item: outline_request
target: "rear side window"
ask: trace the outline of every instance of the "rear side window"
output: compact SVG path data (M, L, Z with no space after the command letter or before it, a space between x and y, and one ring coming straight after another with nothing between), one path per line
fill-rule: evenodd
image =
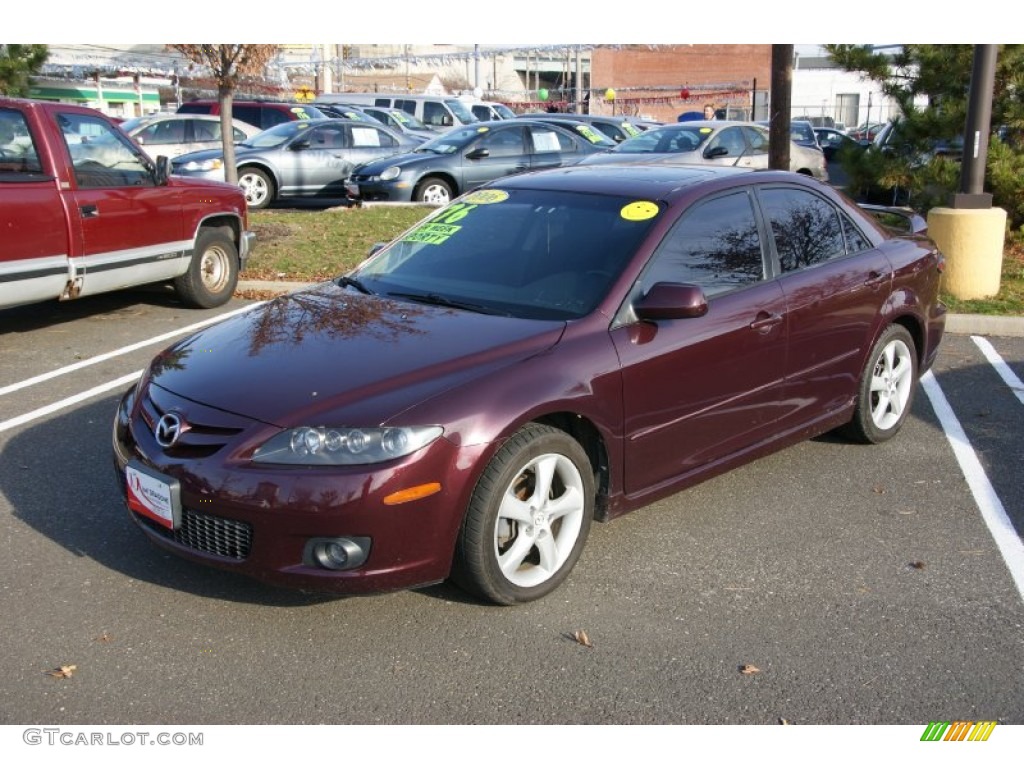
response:
M232 106L232 116L237 119L255 126L265 129L271 127L277 123L286 121L287 117L282 116L282 119L271 122L264 122L264 110L260 107L240 105L236 104ZM267 116L274 114L270 111Z
M0 109L0 180L7 181L30 180L31 175L42 173L37 150L23 114L18 110Z
M571 152L577 150L573 139L557 131L543 128L531 127L530 132L535 154L566 152Z
M790 188L761 189L760 200L770 223L783 274L826 261L846 253L843 231L837 210L823 199L808 191Z

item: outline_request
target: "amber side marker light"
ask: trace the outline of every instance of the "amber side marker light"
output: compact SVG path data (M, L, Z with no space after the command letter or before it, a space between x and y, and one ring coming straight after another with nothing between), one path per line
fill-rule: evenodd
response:
M441 483L433 482L412 487L390 494L383 499L384 505L396 505L424 498L441 491Z

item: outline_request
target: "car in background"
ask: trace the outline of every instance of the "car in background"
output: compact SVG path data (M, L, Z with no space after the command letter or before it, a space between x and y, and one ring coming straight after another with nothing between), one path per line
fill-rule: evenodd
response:
M345 183L353 167L370 160L406 151L416 146L416 142L381 125L345 119L326 118L286 122L264 131L235 147L235 159L239 186L244 190L249 209L262 209L279 199L305 197L346 197ZM182 155L171 162L173 174L224 181L224 154L218 149Z
M340 594L374 593L451 580L483 600L506 606L548 596L568 579L584 550L593 521L608 521L783 447L838 429L853 441L875 445L896 437L910 416L919 379L936 359L946 320L938 289L943 257L925 236L895 237L836 190L792 172L661 166L580 166L505 177L441 208L338 279L280 297L178 341L158 355L121 399L113 415L112 451L129 517L149 541L176 556L293 589ZM628 579L618 557L590 564L611 569L602 582Z
M865 123L847 131L848 135L852 138L859 141L866 141L870 143L875 137L887 124L883 122L876 122L874 123Z
M840 155L850 152L863 150L863 146L858 141L847 134L835 128L820 127L813 130L827 161L831 163L838 161Z
M584 159L583 164L623 163L685 165L691 164L732 166L744 168L769 168L769 145L768 130L760 124L747 122L712 120L701 120L668 124L650 129L639 135L625 141L605 153ZM820 149L812 149L791 142L790 153L790 170L827 182L829 178L824 156Z
M499 102L475 101L467 103L472 113L481 121L487 121L505 119L513 119L518 115L507 106Z
M149 156L155 160L157 156L163 155L172 158L191 152L222 147L221 118L217 116L194 114L162 113L127 119L119 127L137 142ZM232 122L232 141L236 144L254 136L262 130L235 118Z
M419 121L414 115L397 108L366 105L357 106L360 112L376 120L397 132L419 141L426 141L436 137L438 133ZM347 110L357 109L356 105L336 104L321 105L321 108L327 107L326 111L342 109Z
M347 186L350 196L363 201L420 202L443 205L467 191L501 177L530 170L571 165L591 154L606 151L606 145L595 136L578 132L547 121L517 119L483 122L453 129L421 145L411 152L365 163L353 170Z
M790 137L793 142L798 145L814 149L821 150L814 127L809 121L801 120L792 120L790 123ZM756 123L767 128L770 126L769 121L761 120Z
M288 121L318 119L327 116L312 104L290 102L235 100L232 104L232 117L264 130ZM220 114L220 102L215 99L199 99L184 103L176 111L181 114Z
M569 118L592 125L595 129L603 133L617 143L644 133L645 127L632 118L617 116L591 115L571 113L531 113L517 116L522 119L541 120L551 119L555 120Z

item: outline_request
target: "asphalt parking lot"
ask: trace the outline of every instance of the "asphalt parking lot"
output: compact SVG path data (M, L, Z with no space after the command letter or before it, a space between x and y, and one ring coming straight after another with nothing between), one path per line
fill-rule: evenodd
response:
M987 720L1024 725L1024 584L1021 537L1024 532L1024 338L948 334L933 372L918 389L912 418L898 438L878 447L852 445L831 436L810 440L595 529L569 583L545 600L515 608L485 606L447 585L371 597L340 599L280 591L176 559L150 546L121 506L110 456L110 428L116 400L155 352L193 325L245 306L240 299L216 311L185 310L163 292L135 292L0 311L0 612L5 618L0 723L99 724L776 724L924 724L937 719ZM74 676L61 680L47 673L74 664Z

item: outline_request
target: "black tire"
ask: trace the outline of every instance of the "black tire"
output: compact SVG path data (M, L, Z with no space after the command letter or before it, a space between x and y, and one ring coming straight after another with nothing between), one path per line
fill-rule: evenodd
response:
M437 177L427 177L418 184L415 190L414 197L416 202L429 203L443 206L448 204L453 197L453 191L451 185L442 179Z
M250 210L258 210L267 208L274 200L276 195L276 184L267 172L255 167L246 167L239 170L238 175L238 183L245 195L247 205Z
M567 434L550 426L530 423L513 435L494 456L478 483L459 532L451 579L466 591L503 606L537 600L555 590L566 579L583 550L594 514L595 482L592 466L582 447ZM537 478L550 471L546 491L535 486Z
M238 280L239 262L238 252L229 229L219 228L202 228L198 234L189 269L185 273L174 280L174 288L183 302L192 308L210 308L222 305L232 297Z
M874 444L885 442L898 433L911 409L918 380L918 362L915 342L910 333L902 326L894 324L887 327L876 342L869 355L859 385L854 416L844 430L847 436L859 442Z

